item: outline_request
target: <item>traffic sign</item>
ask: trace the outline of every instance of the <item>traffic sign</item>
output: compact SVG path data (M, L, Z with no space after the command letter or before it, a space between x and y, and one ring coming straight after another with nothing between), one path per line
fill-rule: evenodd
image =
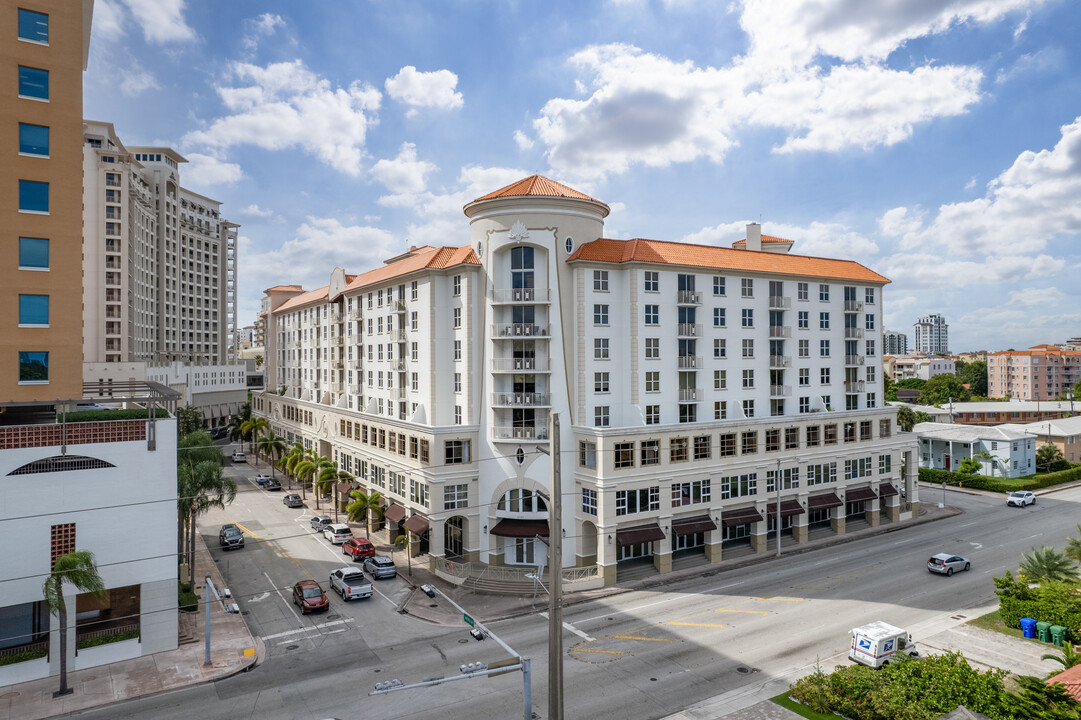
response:
M499 668L511 666L516 666L521 664L521 657L512 657L506 659L490 662L488 664L489 671ZM517 667L513 669L500 672L489 672L488 677L493 677L511 672L516 672L522 668Z
M463 613L463 621L471 627L475 627L475 621L470 615Z

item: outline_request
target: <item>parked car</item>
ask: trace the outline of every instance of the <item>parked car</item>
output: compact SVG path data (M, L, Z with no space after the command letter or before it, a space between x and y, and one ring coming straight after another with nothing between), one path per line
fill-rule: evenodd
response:
M210 429L209 433L214 440L223 439L228 433L228 428L224 426L218 426Z
M927 567L930 572L952 576L955 571L966 571L970 570L970 561L963 557L946 553L938 553L930 558L927 563Z
M219 533L219 545L227 549L241 548L244 547L244 534L237 525L230 523L221 526Z
M330 590L338 592L342 599L346 601L357 598L371 598L373 591L373 587L359 568L342 567L329 575Z
M1007 497L1007 506L1013 506L1024 507L1027 505L1036 503L1036 496L1031 491L1013 491Z
M325 610L329 608L329 600L321 587L315 580L302 580L293 585L293 603L300 606L303 614L320 610Z
M239 463L246 462L246 456L244 452L238 450L233 453L232 458L232 463Z
M324 531L324 536L333 544L341 544L352 537L351 529L347 525L339 523L335 524L332 523L325 526Z
M354 561L361 558L374 557L376 553L374 545L368 540L361 538L352 538L347 540L342 544L343 554L351 556Z
M262 486L268 481L272 479L271 474L267 473L260 473L255 476L255 480L258 485Z
M331 524L332 520L329 516L323 515L317 515L312 517L310 523L311 528L320 532L321 532L325 529L327 525Z
M374 579L392 578L396 576L396 568L392 559L388 556L376 556L367 558L364 562L364 570L370 574Z
M283 497L283 504L291 508L298 508L304 506L301 496L291 492Z
M271 491L280 491L282 487L281 483L274 479L272 479L265 482L262 486L264 490Z

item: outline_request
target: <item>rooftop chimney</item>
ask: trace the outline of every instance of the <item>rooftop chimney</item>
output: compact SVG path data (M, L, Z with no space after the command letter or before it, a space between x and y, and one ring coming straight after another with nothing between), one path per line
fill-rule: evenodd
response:
M761 226L759 223L749 223L746 227L746 243L745 247L747 250L758 251L762 251Z

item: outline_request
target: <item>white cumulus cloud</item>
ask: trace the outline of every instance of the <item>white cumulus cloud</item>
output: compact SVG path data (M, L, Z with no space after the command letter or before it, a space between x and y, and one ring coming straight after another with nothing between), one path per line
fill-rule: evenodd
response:
M183 173L185 185L195 187L233 183L244 177L241 167L237 164L223 161L213 156L199 153L185 153L188 163L184 166Z
M792 254L860 260L878 254L879 248L872 240L840 223L815 221L806 226L782 223L763 223L761 234L793 240ZM746 222L731 222L700 230L684 237L682 242L728 247L734 242L746 238Z
M464 103L462 94L456 91L458 76L454 73L445 69L429 72L420 72L413 66L403 66L396 76L388 78L385 82L386 93L392 98L411 107L410 116L417 114L417 108L454 109L462 107Z
M426 176L439 168L432 163L417 159L416 146L412 143L403 143L396 158L392 160L384 159L379 160L371 169L372 176L384 185L393 193L415 193L423 191L426 187Z
M194 40L196 36L195 32L184 20L185 0L121 0L141 28L147 42L163 43Z

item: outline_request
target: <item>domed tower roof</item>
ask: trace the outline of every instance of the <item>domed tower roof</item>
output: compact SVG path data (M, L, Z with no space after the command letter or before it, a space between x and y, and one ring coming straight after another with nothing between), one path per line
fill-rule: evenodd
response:
M579 191L540 175L536 174L523 179L480 197L465 206L462 211L471 218L477 205L495 200L526 197L545 198L561 198L584 201L600 206L601 212L601 217L606 217L611 209L604 203Z

